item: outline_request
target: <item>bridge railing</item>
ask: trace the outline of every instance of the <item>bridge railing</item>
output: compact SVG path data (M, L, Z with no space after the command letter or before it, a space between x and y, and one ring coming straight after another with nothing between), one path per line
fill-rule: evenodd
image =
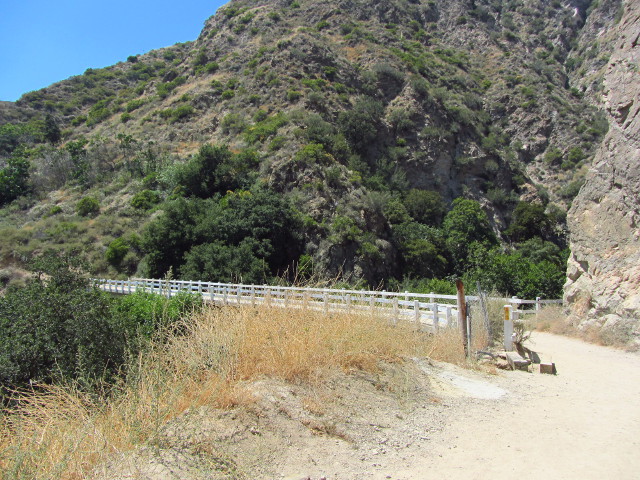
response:
M265 304L293 308L306 308L328 312L363 312L370 311L387 316L396 321L402 319L413 321L434 330L444 327L457 325L458 310L456 305L457 295L427 294L404 292L371 291L339 289L224 283L195 281L134 278L126 280L93 279L94 283L104 291L120 294L128 294L142 291L155 293L170 297L182 292L201 295L203 300L220 304L253 305ZM522 313L535 312L544 304L561 303L561 300L524 300L513 297L501 299ZM477 301L476 296L466 296L466 302Z
M388 316L395 320L405 319L414 321L435 330L441 327L452 326L457 323L456 295L421 294L406 292L367 291L357 290L262 285L252 285L194 281L147 279L135 278L127 280L93 279L96 286L105 291L118 294L128 294L143 291L171 297L183 292L201 295L203 300L220 304L251 305L265 304L293 308L307 308L329 312L364 312L369 311Z

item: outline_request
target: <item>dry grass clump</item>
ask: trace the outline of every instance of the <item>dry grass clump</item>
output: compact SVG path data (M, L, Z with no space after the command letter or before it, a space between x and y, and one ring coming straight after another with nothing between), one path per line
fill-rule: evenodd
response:
M542 331L547 331L555 334L576 337L591 343L619 348L634 348L630 343L632 336L632 329L629 323L622 322L619 324L609 325L605 327L598 323L594 323L580 324L578 315L572 315L568 316L560 306L547 306L536 314L535 323L535 329Z
M250 394L241 387L243 383L263 376L276 377L292 382L319 382L333 369L375 371L380 361L399 362L408 357L427 356L440 360L462 363L464 359L459 332L443 329L437 337L420 331L408 323L391 324L387 319L357 314L328 314L302 309L227 307L209 309L197 314L159 336L129 367L128 375L107 399L98 400L71 387L50 386L22 395L15 408L0 417L0 470L5 478L82 478L97 464L103 462L113 454L153 440L163 425L189 408L206 404L226 408L252 401Z

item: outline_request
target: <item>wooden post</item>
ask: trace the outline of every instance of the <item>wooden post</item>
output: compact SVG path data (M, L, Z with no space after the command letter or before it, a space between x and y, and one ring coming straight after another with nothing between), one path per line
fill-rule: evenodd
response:
M464 287L463 283L461 279L456 279L457 297L458 319L459 326L461 330L463 345L464 345L465 355L467 356L469 355L468 346L468 337L466 317L466 304L464 291Z
M471 344L473 332L472 330L471 311L468 303L467 302L465 307L467 314L466 313L467 330L467 348L468 356L472 354Z
M539 312L541 308L541 297L536 297L535 309L537 313L538 312Z
M452 308L449 306L447 306L446 309L446 324L447 328L450 328L452 324Z
M419 300L414 300L414 309L415 321L417 325L420 325L420 319L421 315L420 308L420 304Z

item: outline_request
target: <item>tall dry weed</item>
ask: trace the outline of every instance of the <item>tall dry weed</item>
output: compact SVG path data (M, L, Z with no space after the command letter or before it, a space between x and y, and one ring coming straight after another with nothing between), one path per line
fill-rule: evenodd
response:
M319 382L333 369L353 369L376 370L380 361L399 362L405 358L417 356L458 363L465 362L459 331L443 329L435 336L418 330L410 323L391 324L387 319L363 314L330 314L302 309L227 307L208 309L194 315L158 337L129 367L127 376L109 397L100 402L71 387L50 386L22 396L15 409L0 416L0 467L4 478L52 478L73 479L82 478L97 464L104 462L109 456L152 440L166 423L191 407L207 404L224 408L252 401L241 386L243 382L265 376L276 377L292 382Z

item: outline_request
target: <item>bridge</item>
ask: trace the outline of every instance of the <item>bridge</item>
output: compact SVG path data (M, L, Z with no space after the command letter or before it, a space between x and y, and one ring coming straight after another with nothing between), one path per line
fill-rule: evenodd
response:
M288 308L304 308L328 312L371 312L388 317L394 321L405 320L411 321L424 328L437 332L440 328L457 325L458 314L457 295L428 294L320 288L264 285L251 285L179 280L143 279L135 278L126 280L92 279L95 285L102 290L116 294L129 294L137 292L149 292L171 297L181 293L186 293L200 295L204 301L225 305L270 305ZM534 312L540 309L544 304L562 303L562 300L524 300L513 297L501 299L506 303L512 305L513 310L523 313ZM478 296L465 296L465 302L479 301Z

